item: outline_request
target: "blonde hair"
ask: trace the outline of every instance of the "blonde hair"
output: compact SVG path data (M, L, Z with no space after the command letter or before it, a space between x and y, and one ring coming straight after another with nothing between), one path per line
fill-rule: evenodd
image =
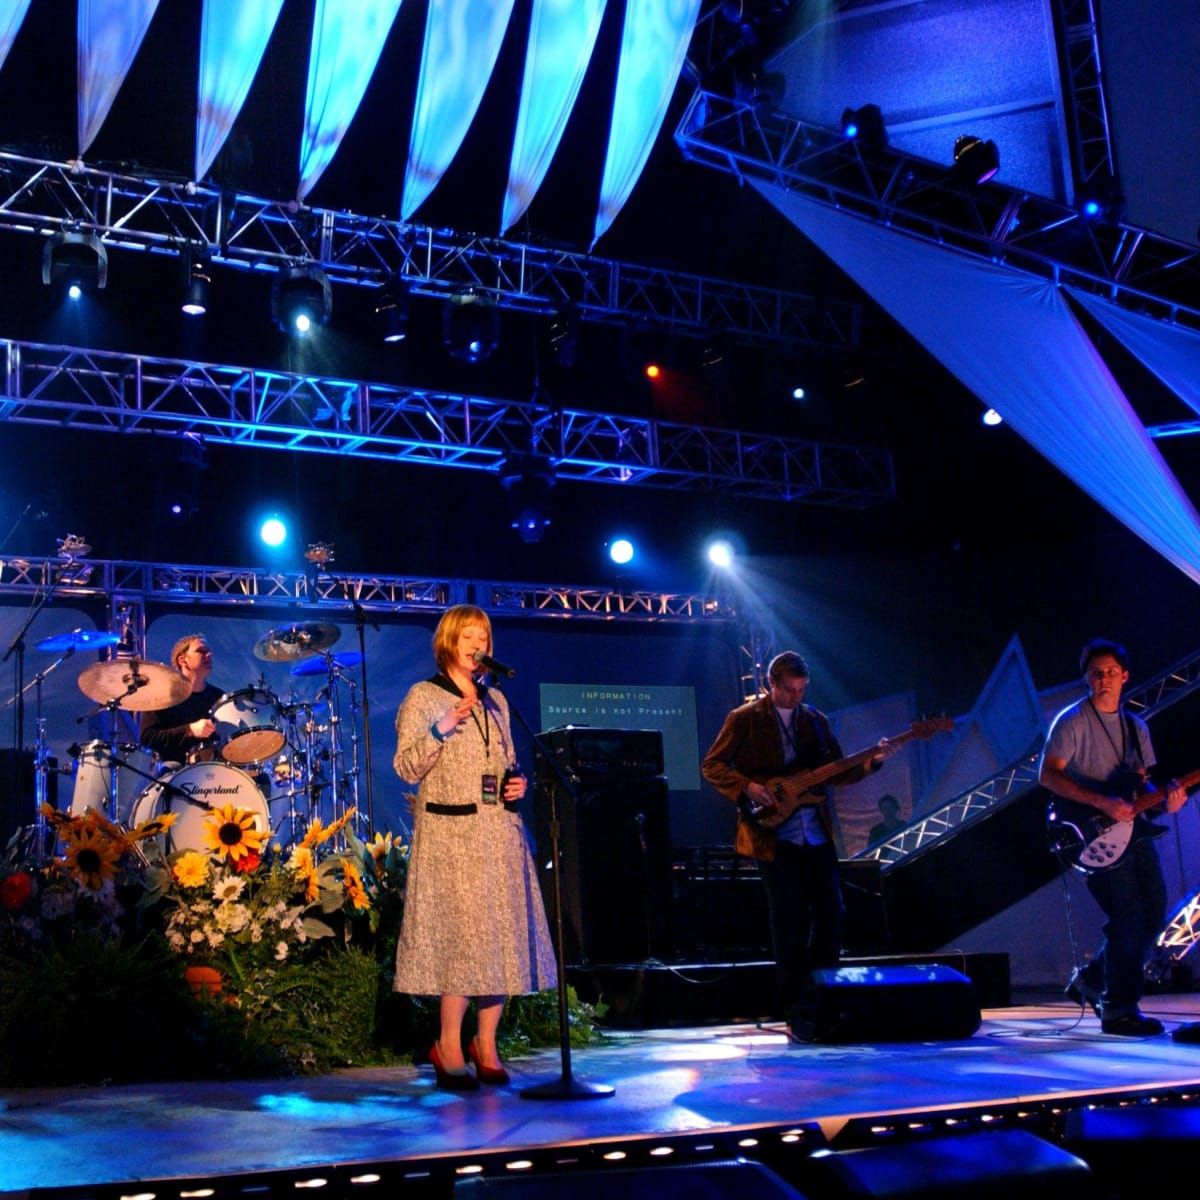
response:
M456 650L459 638L464 628L470 624L481 624L487 632L487 645L486 652L490 655L492 651L492 631L489 619L485 611L475 605L456 605L446 610L440 619L433 635L433 648L436 664L443 673L447 672Z
M207 644L208 638L203 633L192 633L180 638L175 642L171 650L170 664L176 671L180 670L180 658L187 653L193 642L203 642Z

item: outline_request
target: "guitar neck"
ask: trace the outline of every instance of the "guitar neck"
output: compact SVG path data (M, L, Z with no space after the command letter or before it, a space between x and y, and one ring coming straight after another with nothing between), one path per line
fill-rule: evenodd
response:
M1137 796L1132 801L1137 816L1163 802L1166 793L1160 789L1155 789ZM1200 768L1184 775L1175 781L1185 792L1189 792L1200 784Z
M814 789L824 783L850 772L879 755L880 751L878 745L868 747L849 756L804 772L803 777L806 790ZM889 744L894 747L899 747L917 735L911 729L888 739Z

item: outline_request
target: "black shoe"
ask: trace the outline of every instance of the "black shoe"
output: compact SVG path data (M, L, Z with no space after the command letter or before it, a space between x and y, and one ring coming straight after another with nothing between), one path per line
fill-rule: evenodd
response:
M1088 980L1083 968L1077 968L1073 973L1064 993L1068 999L1082 1007L1085 1003L1091 1007L1096 1016L1100 1016L1100 1007L1101 991L1093 986Z
M1137 1013L1125 1016L1101 1020L1101 1029L1104 1034L1128 1037L1151 1037L1161 1035L1165 1028L1160 1020Z
M815 1039L815 1027L812 1021L796 1020L787 1027L787 1035L789 1044L811 1044Z

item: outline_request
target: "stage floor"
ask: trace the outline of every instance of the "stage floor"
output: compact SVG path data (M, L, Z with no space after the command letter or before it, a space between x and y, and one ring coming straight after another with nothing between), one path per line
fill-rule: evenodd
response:
M695 1137L790 1123L818 1123L829 1140L854 1117L933 1113L941 1110L1200 1086L1200 1046L1174 1042L1168 1035L1143 1041L1105 1036L1095 1018L1061 1002L986 1010L980 1031L963 1041L858 1045L789 1045L778 1026L731 1025L610 1032L605 1044L571 1052L573 1076L615 1087L609 1098L570 1101L523 1099L519 1088L561 1075L558 1048L510 1064L512 1085L462 1095L436 1090L431 1068L348 1069L327 1076L265 1081L201 1082L0 1091L0 1191L154 1179L192 1178L343 1163L391 1162L662 1137ZM1172 1027L1200 1019L1200 994L1149 996L1142 1007Z

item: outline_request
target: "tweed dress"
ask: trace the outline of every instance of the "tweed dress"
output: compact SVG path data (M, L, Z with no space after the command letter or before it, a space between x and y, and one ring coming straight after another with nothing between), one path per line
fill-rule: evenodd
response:
M394 990L421 995L517 995L556 986L555 959L527 832L519 814L500 803L481 804L482 775L501 777L515 759L506 698L496 690L484 693L486 720L478 709L443 743L434 738L430 728L460 693L445 677L414 684L396 714L397 744L393 765L401 779L418 783L403 919L397 950ZM454 814L435 811L442 806L463 806Z

